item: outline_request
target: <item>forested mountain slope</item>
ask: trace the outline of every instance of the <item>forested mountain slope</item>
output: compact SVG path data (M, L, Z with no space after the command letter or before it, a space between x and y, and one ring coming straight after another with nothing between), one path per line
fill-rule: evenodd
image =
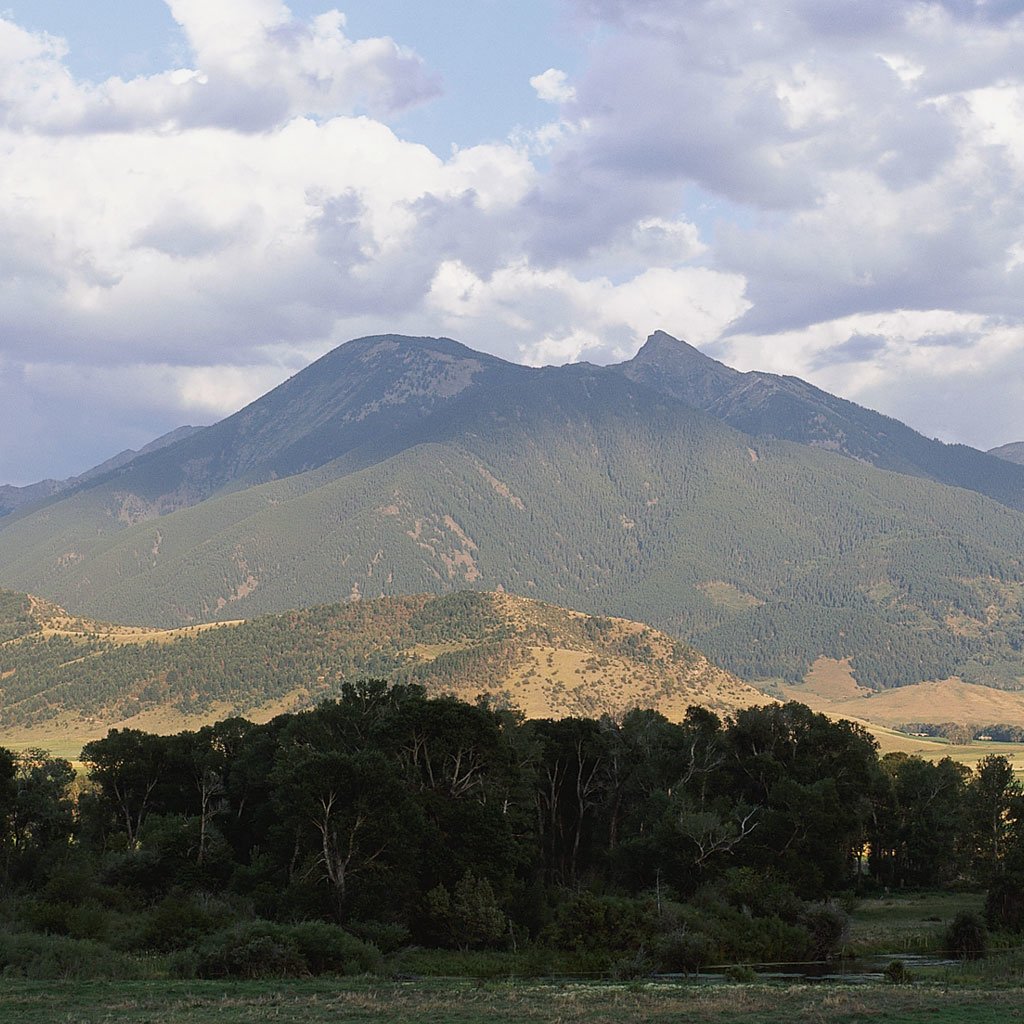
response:
M355 340L334 350L234 415L102 474L88 473L70 500L80 515L101 513L100 527L113 529L195 504L220 491L242 489L253 484L305 472L348 455L347 468L371 464L414 443L420 423L466 390L485 387L494 380L529 376L530 370L469 349L449 339L425 339L382 336Z
M323 606L209 628L162 632L97 623L70 616L60 608L9 591L0 594L0 650L0 728L5 732L68 732L88 738L127 721L168 731L237 713L264 714L306 706L337 694L342 683L377 678L424 685L431 694L452 693L471 700L484 693L510 702L534 717L621 714L635 706L654 708L679 721L692 703L727 713L767 701L763 695L712 664L697 650L644 625L619 619L590 617L558 607L505 594L461 592L441 597L420 595Z
M138 457L159 450L187 437L203 428L186 425L177 428L161 436L138 450L128 449L115 455L96 466L74 477L63 480L48 479L24 486L0 485L0 516L5 516L24 506L34 505L87 483L124 466Z
M756 371L740 373L661 331L655 333L633 359L617 367L628 377L668 393L751 435L776 437L825 448L882 468L924 477L984 494L1016 509L1024 509L1024 467L1010 464L1018 459L996 458L1002 452L985 453L964 445L949 445L925 437L899 421L823 391L798 378Z
M814 447L743 434L713 417L614 369L581 365L535 370L503 363L444 340L361 339L339 349L241 413L44 508L0 526L0 583L46 596L77 612L108 620L168 626L244 617L317 603L407 593L503 589L588 611L645 621L692 642L740 677L800 679L817 657L851 658L856 680L874 688L956 676L1014 688L1024 676L1024 630L1018 608L1024 589L1024 515L978 494L882 470Z

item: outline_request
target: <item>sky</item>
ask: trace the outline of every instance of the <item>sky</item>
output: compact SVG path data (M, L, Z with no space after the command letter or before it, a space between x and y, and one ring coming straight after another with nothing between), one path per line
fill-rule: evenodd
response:
M1024 0L520 0L353 1L338 8L307 0L0 0L0 100L0 484L66 477L181 424L210 423L241 407L337 344L370 333L444 335L514 361L535 364L629 359L653 330L663 329L738 368L794 374L940 438L985 448L1024 437Z

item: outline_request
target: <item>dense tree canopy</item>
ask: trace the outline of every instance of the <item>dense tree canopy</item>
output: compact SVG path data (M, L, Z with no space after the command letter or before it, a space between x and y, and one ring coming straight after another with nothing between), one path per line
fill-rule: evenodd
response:
M652 711L635 710L621 719L528 720L508 709L426 696L422 688L371 682L344 686L340 699L257 726L238 718L170 737L117 729L82 752L89 777L73 815L71 766L40 751L0 752L0 867L7 894L48 908L47 928L72 928L88 895L111 886L142 909L153 948L185 947L225 922L204 916L210 899L235 901L228 918L270 922L323 921L386 946L388 937L468 948L530 941L579 952L632 942L659 951L658 963L677 967L723 956L804 956L828 950L827 935L842 934L822 900L874 886L931 886L971 880L991 887L992 916L1010 926L1024 919L1014 888L1024 866L1024 799L1005 758L989 757L973 772L947 759L935 764L902 754L879 758L875 742L858 725L830 720L796 703L745 710L726 722L698 707L677 724ZM54 910L49 902L69 871L84 882Z

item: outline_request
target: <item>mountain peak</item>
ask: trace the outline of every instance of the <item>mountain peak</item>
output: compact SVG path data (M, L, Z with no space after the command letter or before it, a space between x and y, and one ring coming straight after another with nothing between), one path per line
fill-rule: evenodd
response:
M699 402L716 398L742 376L739 372L719 362L688 343L675 338L664 331L659 330L651 334L632 360L622 365L623 372L631 379L654 386L693 404L696 395Z

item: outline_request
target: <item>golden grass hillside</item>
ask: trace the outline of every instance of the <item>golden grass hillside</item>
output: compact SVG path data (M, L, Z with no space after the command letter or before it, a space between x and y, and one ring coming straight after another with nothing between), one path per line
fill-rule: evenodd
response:
M332 697L343 683L371 677L424 685L431 694L450 693L470 701L483 695L517 706L531 717L620 715L635 706L654 708L677 720L695 703L725 715L772 699L713 664L697 650L639 622L585 614L504 593L464 592L440 597L420 595L325 606L231 623L162 631L100 623L71 616L51 603L25 597L32 626L0 646L0 742L12 746L39 745L69 753L113 727L135 727L162 733L190 729L238 713L258 721Z

